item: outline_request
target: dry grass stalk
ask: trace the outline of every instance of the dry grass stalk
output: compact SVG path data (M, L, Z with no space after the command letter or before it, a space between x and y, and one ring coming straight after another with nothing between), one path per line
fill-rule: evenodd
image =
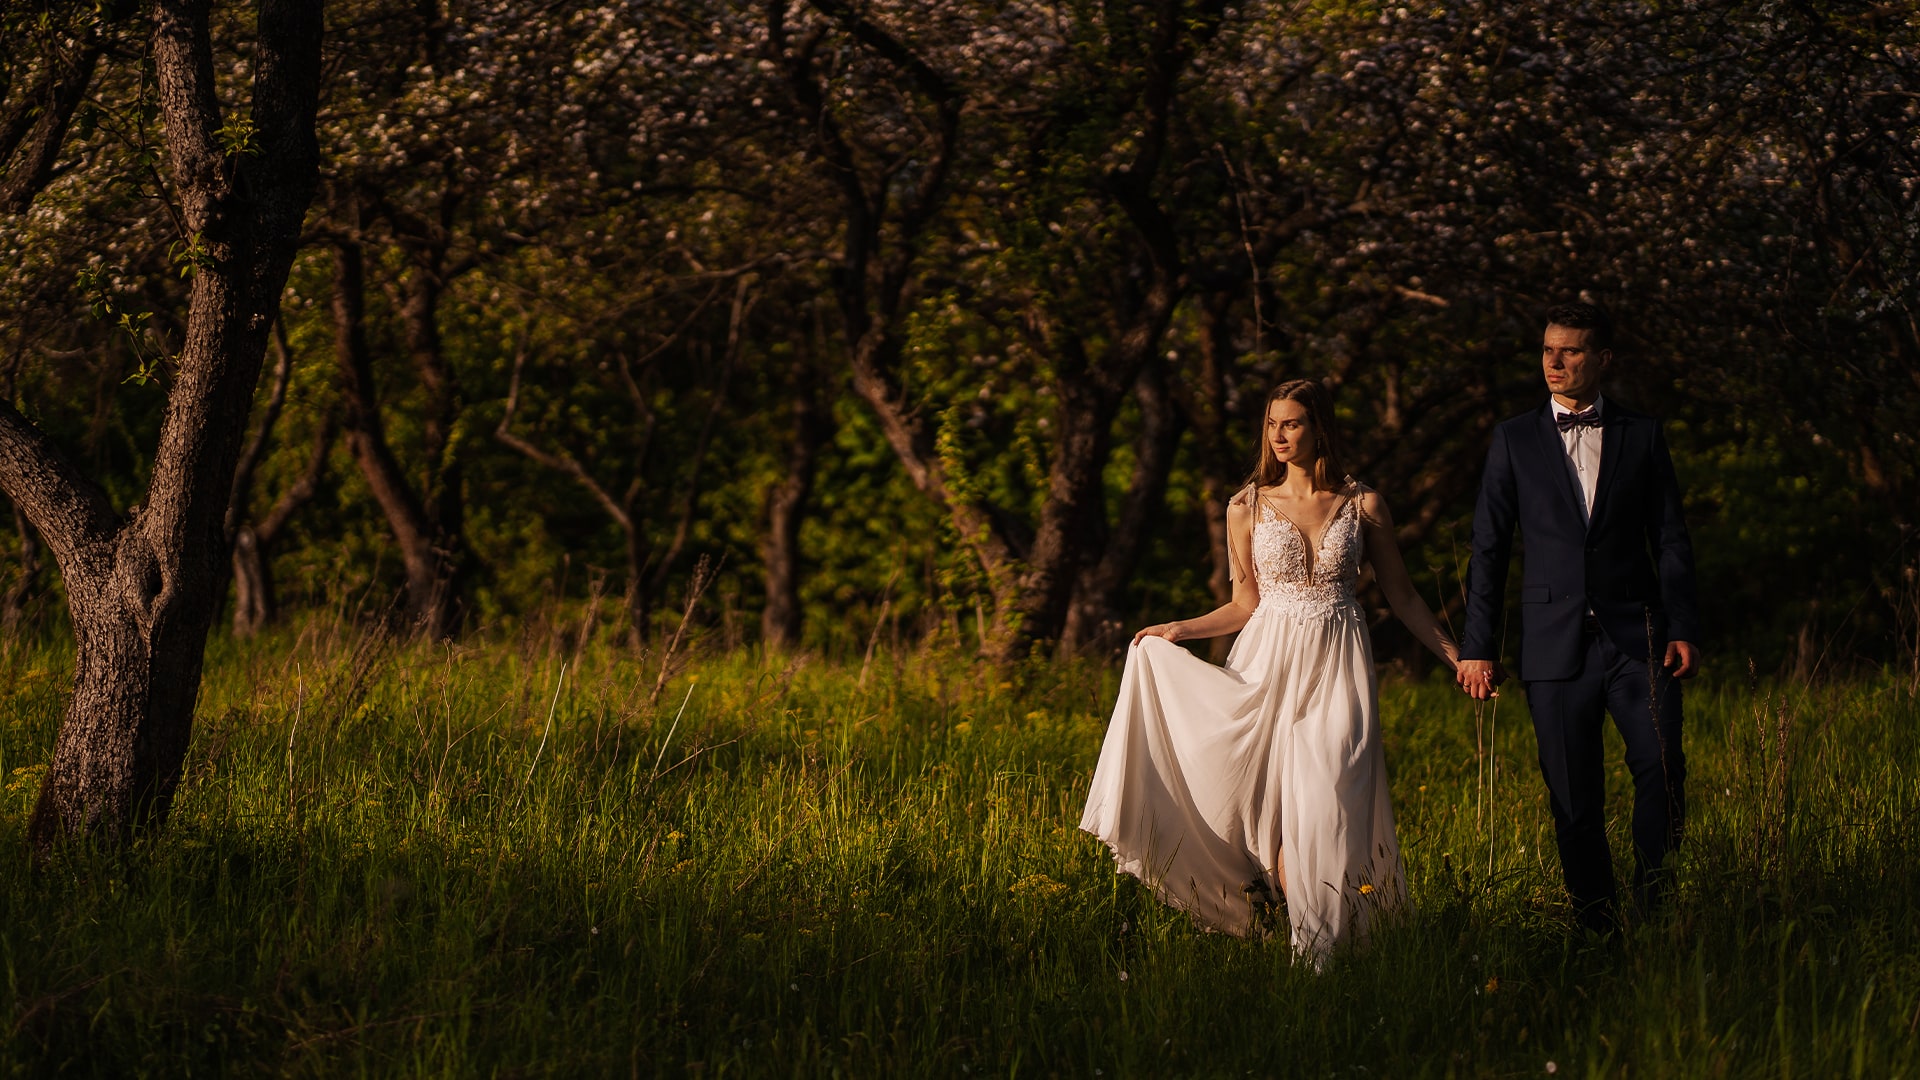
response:
M677 669L675 661L695 609L703 593L712 581L717 569L708 556L702 555L695 566L687 591L686 599L680 619L661 658L658 675L649 697L649 708L656 704L666 684Z

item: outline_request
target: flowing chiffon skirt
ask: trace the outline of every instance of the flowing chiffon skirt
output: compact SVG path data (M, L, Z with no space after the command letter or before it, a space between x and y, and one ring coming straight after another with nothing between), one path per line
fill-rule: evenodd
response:
M1263 604L1241 633L1224 667L1216 667L1163 638L1151 637L1130 648L1120 690L1080 826L1109 845L1119 869L1151 885L1163 901L1185 911L1206 927L1243 937L1258 932L1256 881L1277 892L1284 851L1285 894L1292 946L1317 966L1342 942L1363 934L1379 914L1405 906L1405 887L1382 751L1370 637L1358 604L1348 600L1327 613L1303 613L1278 604Z

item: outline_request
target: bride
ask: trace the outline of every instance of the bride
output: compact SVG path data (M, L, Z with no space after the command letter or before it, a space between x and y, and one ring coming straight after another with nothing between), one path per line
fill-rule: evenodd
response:
M1260 933L1270 916L1274 888L1284 890L1293 949L1319 967L1343 941L1364 936L1374 916L1405 904L1406 887L1394 826L1381 744L1376 677L1367 622L1353 590L1364 558L1397 616L1422 643L1455 667L1458 651L1408 579L1384 499L1343 473L1327 395L1315 380L1280 383L1268 396L1258 463L1248 485L1227 508L1233 600L1200 618L1149 626L1136 634L1080 826L1109 845L1119 868L1149 883L1161 898L1210 928L1241 936ZM1241 632L1223 668L1209 664L1173 643Z

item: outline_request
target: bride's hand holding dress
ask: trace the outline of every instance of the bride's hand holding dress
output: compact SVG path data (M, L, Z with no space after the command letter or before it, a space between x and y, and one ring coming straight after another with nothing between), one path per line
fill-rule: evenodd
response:
M1246 569L1252 565L1252 536L1255 513L1251 490L1238 493L1229 503L1227 517L1232 596L1228 603L1199 618L1152 625L1138 630L1132 642L1137 647L1146 637L1158 637L1170 642L1223 636L1241 630L1257 610L1260 598L1259 585Z

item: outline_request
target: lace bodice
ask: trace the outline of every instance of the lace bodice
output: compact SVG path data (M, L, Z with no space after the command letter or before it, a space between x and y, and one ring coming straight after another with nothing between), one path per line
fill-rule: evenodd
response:
M1308 540L1291 521L1262 499L1253 500L1256 510L1251 543L1255 574L1260 594L1260 611L1275 610L1301 618L1323 618L1344 610L1359 611L1354 592L1363 551L1363 523L1357 501L1358 485L1349 485L1339 506L1327 522L1315 553L1309 558Z

